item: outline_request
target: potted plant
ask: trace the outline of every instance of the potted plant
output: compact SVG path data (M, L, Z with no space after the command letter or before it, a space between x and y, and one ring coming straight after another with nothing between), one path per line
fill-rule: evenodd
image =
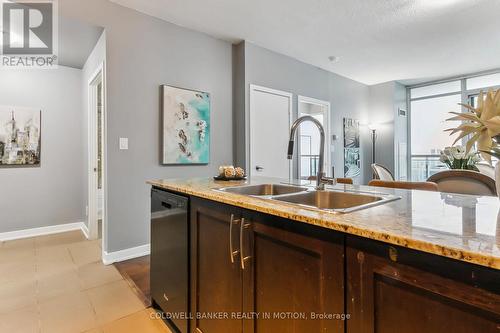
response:
M455 146L451 147L447 147L441 152L440 159L441 162L447 165L449 169L458 169L479 171L475 165L481 160L479 153L473 150L467 152L465 147L461 146Z
M471 151L476 143L478 150L485 161L492 164L491 156L500 157L500 90L485 93L481 91L478 97L478 105L475 109L472 105L460 104L467 110L463 113L455 112L450 112L455 115L447 121L458 121L462 122L458 127L445 130L451 132L450 135L458 134L454 144L463 138L469 137L466 144L465 150L467 154ZM495 169L497 192L500 196L500 163L497 163Z

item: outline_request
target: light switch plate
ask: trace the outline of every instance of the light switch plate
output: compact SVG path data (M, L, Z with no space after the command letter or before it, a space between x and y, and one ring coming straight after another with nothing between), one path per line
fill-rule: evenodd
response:
M128 150L128 138L120 138L119 140L119 144L120 150Z

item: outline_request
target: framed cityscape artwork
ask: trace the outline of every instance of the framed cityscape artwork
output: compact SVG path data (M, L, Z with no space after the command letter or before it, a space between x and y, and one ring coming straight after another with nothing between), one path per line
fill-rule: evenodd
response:
M210 119L211 105L210 94L205 92L181 88L167 85L161 86L162 102L162 165L185 165L208 164L210 160Z
M0 106L0 167L32 167L40 166L41 160L41 111L38 109L22 107Z

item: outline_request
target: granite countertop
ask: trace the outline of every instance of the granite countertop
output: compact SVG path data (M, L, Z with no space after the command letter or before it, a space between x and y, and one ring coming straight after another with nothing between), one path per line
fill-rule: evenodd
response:
M495 197L484 197L421 191L412 191L349 185L338 185L329 188L334 190L382 193L399 196L400 200L374 207L345 214L332 212L327 212L311 208L306 208L276 201L222 192L213 190L223 187L264 183L280 183L289 181L277 179L256 177L246 181L223 182L205 178L191 179L178 179L149 181L148 184L158 187L273 215L383 242L500 270L500 200Z

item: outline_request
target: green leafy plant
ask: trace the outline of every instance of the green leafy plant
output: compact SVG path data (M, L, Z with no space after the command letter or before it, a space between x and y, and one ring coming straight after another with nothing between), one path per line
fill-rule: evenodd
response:
M440 161L445 164L451 169L459 169L479 171L475 166L481 159L478 152L472 151L467 152L465 147L461 146L455 146L453 147L446 147L441 153L440 157Z
M470 152L476 143L482 157L491 164L491 154L486 153L499 145L492 138L500 136L500 90L496 91L490 91L485 94L481 91L478 97L478 105L475 109L472 105L461 104L467 111L462 113L456 112L450 112L455 116L446 120L449 121L459 121L463 123L455 128L446 129L452 135L459 134L456 139L453 145L464 137L469 137L466 144L466 153Z

